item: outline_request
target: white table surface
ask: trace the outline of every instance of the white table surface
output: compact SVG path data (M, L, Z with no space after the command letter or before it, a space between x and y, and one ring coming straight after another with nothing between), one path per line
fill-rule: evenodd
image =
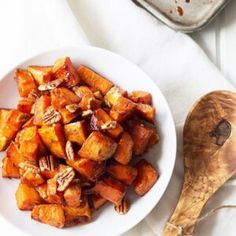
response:
M236 86L236 1L232 0L226 7L206 28L201 31L191 34L192 38L197 42L209 57L222 72L227 79L234 85Z

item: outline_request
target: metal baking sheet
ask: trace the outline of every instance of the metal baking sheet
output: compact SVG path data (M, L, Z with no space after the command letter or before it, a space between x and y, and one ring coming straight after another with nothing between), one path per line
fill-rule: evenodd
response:
M231 0L132 0L163 22L172 28L185 32L193 32L202 28L214 18L219 11L223 9L223 7Z

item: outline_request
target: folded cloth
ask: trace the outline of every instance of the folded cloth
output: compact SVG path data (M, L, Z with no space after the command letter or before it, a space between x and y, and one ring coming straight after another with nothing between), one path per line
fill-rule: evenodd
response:
M179 195L183 173L181 140L183 123L190 106L201 96L210 91L218 89L234 89L209 60L198 46L188 36L171 30L142 10L129 0L112 1L108 0L68 0L69 6L65 0L54 0L48 1L40 0L36 2L29 0L10 0L0 2L0 20L1 36L0 53L1 75L14 64L24 58L42 51L62 46L85 44L91 43L93 45L105 48L118 53L132 61L141 67L153 80L162 91L167 99L173 114L178 134L178 154L175 168L172 178L165 195L149 216L134 228L124 235L129 236L140 235L145 236L160 235L164 225L173 210ZM236 212L232 210L223 210L215 215L211 216L205 221L199 224L197 236L216 236L221 235L234 236ZM232 180L228 185L224 186L207 205L206 210L224 203L233 204L236 196L234 183ZM17 232L0 218L0 224L2 228L6 227L10 235Z

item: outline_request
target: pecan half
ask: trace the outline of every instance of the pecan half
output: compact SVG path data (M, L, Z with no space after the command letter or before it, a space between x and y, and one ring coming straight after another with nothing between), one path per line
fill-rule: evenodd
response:
M49 156L44 156L39 159L39 167L41 172L46 171L44 170L53 171L55 169L56 165L54 157L51 155L47 155Z
M79 106L79 104L74 103L72 104L66 105L65 107L70 113L74 113L78 110Z
M105 122L105 123L101 125L101 130L105 130L112 129L116 128L117 122L115 121L107 121L109 122Z
M68 160L74 161L75 154L74 151L71 141L68 140L66 143L65 149L67 156Z
M60 78L55 80L54 80L47 83L43 84L39 86L38 85L38 90L40 91L44 91L51 90L56 88L64 82L64 79Z
M48 107L43 116L43 120L45 124L50 125L51 125L60 121L61 120L61 116L59 112L58 112L51 106L49 107Z
M126 199L122 199L121 203L120 205L116 205L114 208L116 212L117 211L119 214L123 215L125 214L129 211L130 205L130 201Z
M70 167L69 167L57 174L57 177L56 175L58 185L57 190L60 191L64 191L69 185L73 179L75 175L75 174L74 170Z

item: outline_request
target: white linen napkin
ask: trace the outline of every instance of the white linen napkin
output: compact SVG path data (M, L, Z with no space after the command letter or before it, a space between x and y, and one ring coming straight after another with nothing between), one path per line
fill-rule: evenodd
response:
M234 89L209 60L202 51L188 36L171 30L142 10L137 7L129 0L112 1L108 0L70 0L68 6L65 0L40 0L36 2L31 0L10 0L8 1L0 1L0 27L1 31L0 42L0 55L1 75L10 67L23 58L36 53L61 46L75 45L87 43L114 51L129 59L141 67L155 82L167 98L174 117L178 134L178 152L176 166L169 186L163 198L149 216L133 229L124 235L129 236L140 235L145 236L160 235L164 225L171 213L176 203L181 187L181 182L183 174L181 140L183 122L189 109L196 99L208 92L217 89ZM236 212L232 210L223 210L198 225L197 236L218 236L223 234L227 236L234 236ZM236 196L234 182L232 181L228 185L222 188L209 203L206 210L224 203L232 204L236 202ZM8 231L15 232L13 228L9 228L6 223L2 223L2 227L8 227Z

